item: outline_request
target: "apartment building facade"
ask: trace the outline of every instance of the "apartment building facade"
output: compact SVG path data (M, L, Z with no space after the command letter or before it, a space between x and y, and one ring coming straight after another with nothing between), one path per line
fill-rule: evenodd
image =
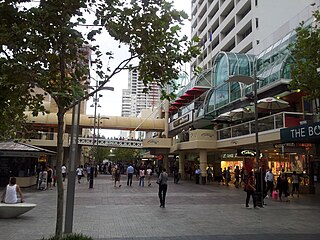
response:
M305 8L315 2L314 0L307 0L303 1L299 0L192 0L191 21L191 37L200 37L201 53L191 64L191 68L200 67L204 69L209 69L213 67L213 62L219 51L241 53L253 53L254 51L261 42L287 21L295 16Z

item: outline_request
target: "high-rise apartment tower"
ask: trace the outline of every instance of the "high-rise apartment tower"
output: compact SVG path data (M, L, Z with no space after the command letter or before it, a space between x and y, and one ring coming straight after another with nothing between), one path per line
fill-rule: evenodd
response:
M247 53L251 51L263 40L290 19L299 13L308 5L312 4L315 0L192 0L191 19L191 37L198 36L201 40L199 44L201 44L202 53L192 62L191 67L193 68L198 66L207 69L211 68L215 57L219 51L242 53Z

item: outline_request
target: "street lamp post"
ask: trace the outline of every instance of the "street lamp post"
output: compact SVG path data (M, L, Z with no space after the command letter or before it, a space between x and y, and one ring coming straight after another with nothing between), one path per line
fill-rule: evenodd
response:
M257 171L259 169L259 165L260 159L259 160L260 154L259 136L258 121L258 115L257 104L258 100L257 93L258 86L257 88L258 81L258 77L257 79L255 68L253 71L254 74L253 77L249 76L242 75L238 75L230 76L228 80L225 82L239 82L243 83L247 85L253 84L254 90L254 107L255 115L254 113L255 120L254 118L255 128L255 150L256 154L255 155L257 167ZM263 206L263 174L262 163L261 166L260 172L261 172L260 178L261 198L261 206Z
M98 146L98 140L100 140L96 137L97 111L97 107L102 107L97 103L99 102L99 98L103 96L104 95L98 94L98 91L96 91L93 100L93 105L89 106L92 107L94 107L94 124L93 135L92 150L96 149L95 148L95 145L97 146ZM92 159L90 171L89 188L93 188L94 172L94 154L92 154ZM114 91L114 88L112 87L102 87L102 88L98 90L107 90ZM96 80L96 84L95 87L91 87L94 89L98 89L99 87L99 81ZM100 115L99 113L98 120L98 129L99 127ZM95 144L95 140L97 143ZM88 117L91 118L93 117ZM99 129L98 130L99 132Z

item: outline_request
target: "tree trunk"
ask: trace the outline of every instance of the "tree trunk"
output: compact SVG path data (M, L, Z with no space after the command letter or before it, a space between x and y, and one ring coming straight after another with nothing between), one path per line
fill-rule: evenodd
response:
M63 221L64 199L64 189L62 179L62 175L61 171L64 153L63 141L64 131L64 119L65 111L59 107L58 108L58 114L57 112L58 120L58 132L57 153L57 160L56 164L57 170L57 188L58 192L57 199L57 207L56 224L56 228L55 235L58 239L62 239L63 225Z

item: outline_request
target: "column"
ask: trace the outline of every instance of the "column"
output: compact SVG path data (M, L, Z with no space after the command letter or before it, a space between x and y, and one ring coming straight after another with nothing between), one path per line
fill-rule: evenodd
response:
M169 111L169 102L166 98L164 101L164 103L165 117L165 121L164 132L165 138L168 138L168 133L169 129L168 131L169 127L168 125Z
M200 160L200 164L201 176L201 180L202 184L206 184L206 175L207 159L207 151L205 150L200 150L199 154Z
M185 154L183 153L179 153L179 173L181 177L181 179L185 179L185 167L184 169L185 163Z

